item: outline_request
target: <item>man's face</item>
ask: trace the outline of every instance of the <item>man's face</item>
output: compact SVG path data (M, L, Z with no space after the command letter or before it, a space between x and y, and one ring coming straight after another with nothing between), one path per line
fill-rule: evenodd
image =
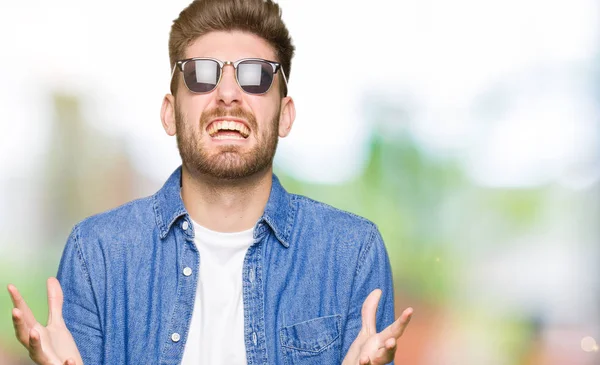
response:
M253 95L245 93L236 83L234 67L227 65L223 69L221 79L215 90L205 94L194 94L187 89L179 72L178 90L175 97L175 112L177 143L184 166L192 173L198 173L221 179L240 179L255 174L271 167L278 140L281 100L278 82L279 74L275 78L271 89L264 95ZM237 32L212 32L200 37L187 48L185 58L200 57L210 57L225 61L234 61L244 58L260 58L270 60L276 60L271 46L261 38L251 34Z

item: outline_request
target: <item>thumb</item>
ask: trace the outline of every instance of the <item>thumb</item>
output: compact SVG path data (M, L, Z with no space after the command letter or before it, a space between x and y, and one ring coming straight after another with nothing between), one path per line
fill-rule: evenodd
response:
M381 289L374 289L368 296L365 300L363 304L361 313L362 321L362 329L366 331L366 333L370 335L376 333L376 314L379 301L382 294Z
M54 277L50 277L47 281L48 308L49 312L48 317L48 325L54 322L59 323L63 322L62 310L63 302L63 294L62 289L58 280Z

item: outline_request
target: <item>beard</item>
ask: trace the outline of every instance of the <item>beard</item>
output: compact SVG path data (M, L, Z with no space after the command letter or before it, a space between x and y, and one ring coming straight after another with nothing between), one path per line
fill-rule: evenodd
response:
M183 164L188 170L223 180L234 180L246 178L271 167L278 143L279 111L272 117L271 123L267 124L261 134L258 128L258 124L254 116L240 108L228 109L220 107L202 113L198 126L198 134L175 102L175 113L177 133L176 138L179 151ZM241 118L247 121L251 130L249 138L254 137L257 143L248 151L243 151L243 147L238 145L220 145L216 147L214 152L209 151L202 139L204 134L208 134L206 128L211 119L225 116Z

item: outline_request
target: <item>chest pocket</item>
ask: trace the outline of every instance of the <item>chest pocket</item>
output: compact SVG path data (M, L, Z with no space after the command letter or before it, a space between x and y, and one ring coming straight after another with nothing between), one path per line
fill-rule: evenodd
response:
M335 364L341 362L341 315L333 315L316 318L285 327L280 330L280 337L284 358L287 365Z

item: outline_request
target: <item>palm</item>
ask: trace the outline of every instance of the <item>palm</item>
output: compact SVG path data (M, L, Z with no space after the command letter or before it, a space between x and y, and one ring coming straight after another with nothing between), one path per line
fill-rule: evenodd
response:
M396 321L378 334L376 330L376 316L377 306L381 295L381 291L377 289L369 294L362 307L362 327L357 337L350 347L342 365L383 365L392 361L395 354L397 341L404 331L409 322L412 315L412 308L406 309Z
M48 339L48 349L56 354L56 359L62 364L67 358L71 357L75 354L79 355L79 352L72 336L63 321L61 324L54 324L54 323L43 328L41 335L42 341L42 349L44 346L44 339ZM79 361L79 365L83 363L78 355Z
M48 289L48 301L49 313L47 326L42 326L36 319L28 306L14 285L9 285L8 289L15 308L13 308L13 324L15 328L15 333L20 343L27 349L32 360L41 365L79 365L83 362L73 338L65 324L62 315L63 294L59 282L54 278L50 278L47 283Z

